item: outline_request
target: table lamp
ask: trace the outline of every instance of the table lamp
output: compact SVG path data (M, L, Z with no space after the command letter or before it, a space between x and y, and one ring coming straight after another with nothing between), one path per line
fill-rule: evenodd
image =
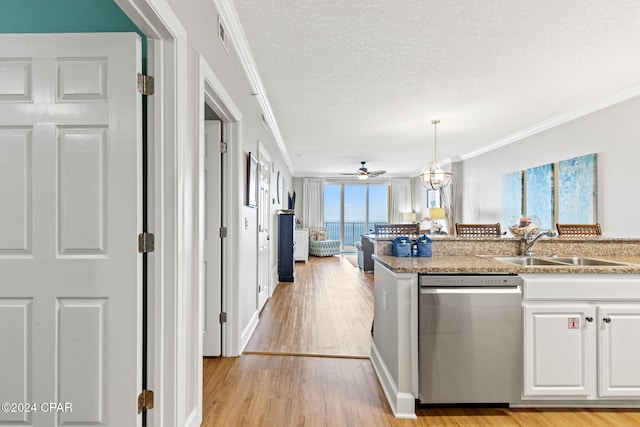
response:
M429 208L428 216L431 221L430 228L430 234L440 234L443 226L437 221L446 218L445 208Z

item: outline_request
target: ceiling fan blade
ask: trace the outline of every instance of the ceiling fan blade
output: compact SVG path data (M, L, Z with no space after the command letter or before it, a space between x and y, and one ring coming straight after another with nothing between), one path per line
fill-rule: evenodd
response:
M373 171L369 171L367 167L365 166L366 162L362 161L361 163L362 167L357 170L357 172L353 173L341 173L341 175L352 176L356 176L362 179L365 179L369 177L375 177L383 174L387 172L382 170Z

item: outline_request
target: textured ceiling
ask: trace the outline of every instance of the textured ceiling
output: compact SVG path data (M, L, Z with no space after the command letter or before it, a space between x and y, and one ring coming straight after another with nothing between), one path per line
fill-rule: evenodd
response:
M383 177L414 176L434 157L433 117L442 120L438 128L438 159L456 159L471 157L477 150L516 139L515 135L526 134L593 106L603 106L611 99L619 100L640 93L640 0L461 0L455 1L406 0L233 0L293 167L294 176L332 176L355 171L364 159L371 170L384 169L389 173Z

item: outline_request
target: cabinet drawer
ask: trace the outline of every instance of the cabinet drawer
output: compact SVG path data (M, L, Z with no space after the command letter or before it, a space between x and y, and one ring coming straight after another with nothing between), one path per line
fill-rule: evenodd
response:
M522 275L524 282L524 291L523 296L524 300L640 300L640 275L611 275L589 274L577 274L573 275Z

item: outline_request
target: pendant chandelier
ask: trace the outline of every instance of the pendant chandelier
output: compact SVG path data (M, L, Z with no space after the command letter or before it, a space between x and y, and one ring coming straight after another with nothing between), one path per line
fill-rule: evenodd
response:
M423 186L427 188L427 189L436 190L443 188L450 184L452 176L451 172L444 171L437 160L437 126L441 120L435 119L430 122L434 125L434 160L425 166L421 171L420 176Z

